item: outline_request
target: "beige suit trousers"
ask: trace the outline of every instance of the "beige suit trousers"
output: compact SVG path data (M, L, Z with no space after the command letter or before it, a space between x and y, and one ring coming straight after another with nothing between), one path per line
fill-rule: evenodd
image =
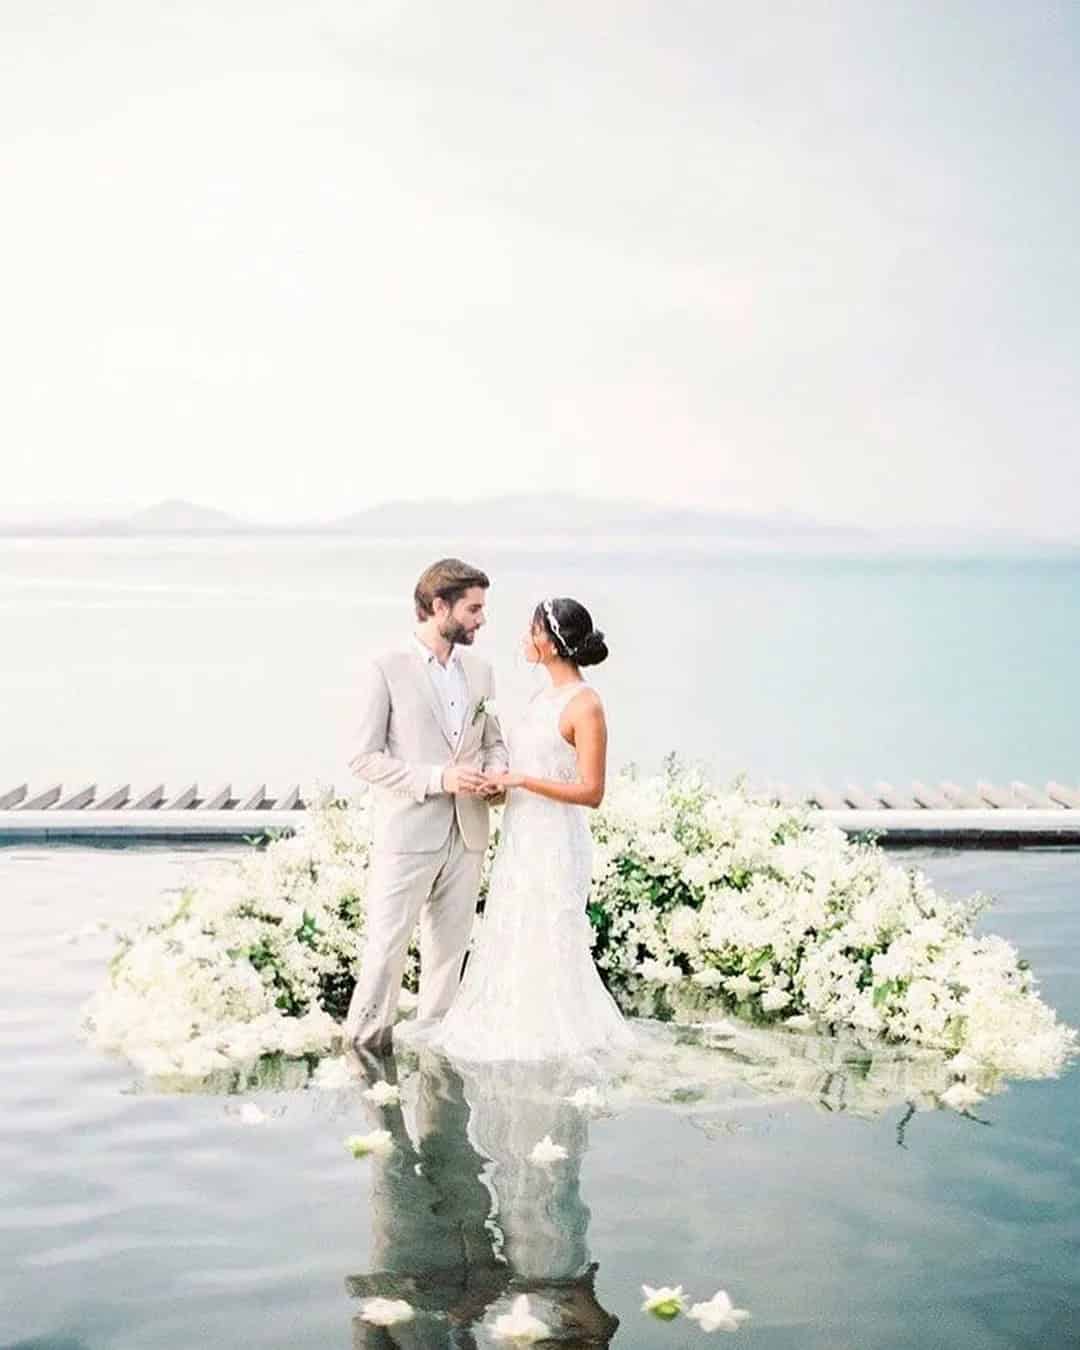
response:
M346 1038L360 1047L377 1051L389 1048L398 1004L409 941L419 918L421 971L417 1018L440 1018L448 1008L459 985L461 970L475 916L484 851L466 849L455 820L443 845L435 852L401 853L375 849L371 857L366 906L365 943L361 968L345 1022Z

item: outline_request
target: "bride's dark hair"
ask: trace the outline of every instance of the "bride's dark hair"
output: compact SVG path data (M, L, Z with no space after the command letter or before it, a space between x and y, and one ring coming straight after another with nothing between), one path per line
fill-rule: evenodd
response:
M580 667L592 666L602 662L609 656L603 632L595 628L589 611L578 602L570 598L562 597L539 603L534 612L532 626L545 632L552 640L558 655ZM547 610L549 604L554 618L554 626L549 620Z

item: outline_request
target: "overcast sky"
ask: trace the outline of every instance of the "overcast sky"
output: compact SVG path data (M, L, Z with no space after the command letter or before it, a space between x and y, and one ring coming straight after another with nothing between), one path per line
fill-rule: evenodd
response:
M840 522L983 525L1080 536L1080 78L1080 6L993 0L817 1L509 0L270 0L5 0L0 10L0 458L0 515L33 506L141 505L174 494L262 519L316 519L389 499L558 489L728 510L793 511Z

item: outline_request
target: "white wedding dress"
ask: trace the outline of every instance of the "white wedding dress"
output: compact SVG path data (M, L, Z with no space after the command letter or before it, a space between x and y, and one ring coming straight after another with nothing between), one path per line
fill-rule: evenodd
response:
M631 1048L632 1034L595 968L591 952L592 930L586 911L592 876L592 843L586 807L561 803L524 790L511 790L483 915L458 993L442 1021L427 1027L399 1025L395 1040L436 1050L460 1066L555 1061L584 1082ZM508 736L513 772L569 782L578 779L576 753L559 732L562 709L586 686L577 682L537 694Z

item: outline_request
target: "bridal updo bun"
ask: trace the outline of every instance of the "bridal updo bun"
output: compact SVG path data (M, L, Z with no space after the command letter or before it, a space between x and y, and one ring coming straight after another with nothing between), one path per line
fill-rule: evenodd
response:
M585 607L573 599L563 597L541 602L534 611L533 626L542 630L551 638L558 655L580 667L597 665L607 659L609 653L603 632L594 627L591 616Z
M579 667L596 665L606 660L608 656L608 650L603 632L599 630L594 630L586 636L573 659Z

